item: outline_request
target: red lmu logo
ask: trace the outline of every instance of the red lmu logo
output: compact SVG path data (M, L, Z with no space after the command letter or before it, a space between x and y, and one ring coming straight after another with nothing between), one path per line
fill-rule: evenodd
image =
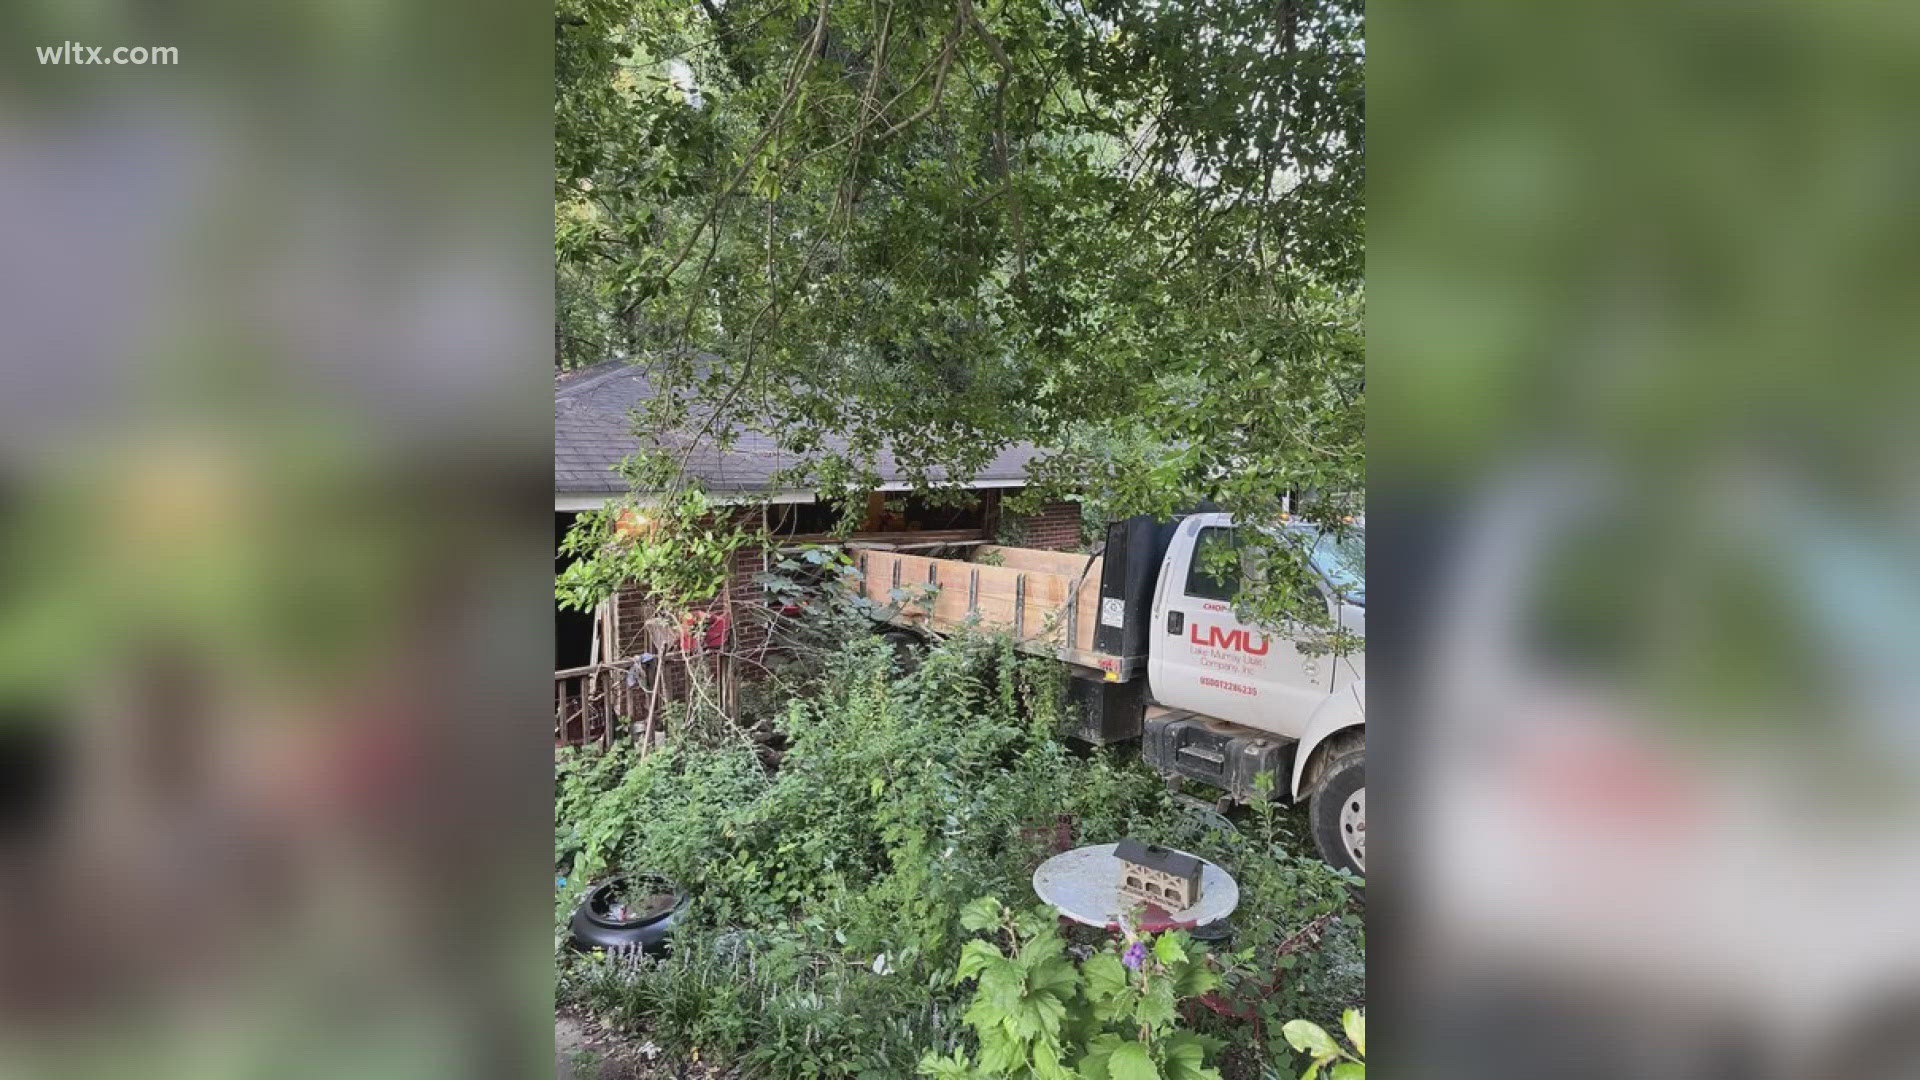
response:
M1190 643L1199 647L1228 649L1254 656L1265 656L1270 648L1270 641L1265 634L1254 636L1244 629L1229 629L1216 625L1205 625L1195 622L1190 625Z

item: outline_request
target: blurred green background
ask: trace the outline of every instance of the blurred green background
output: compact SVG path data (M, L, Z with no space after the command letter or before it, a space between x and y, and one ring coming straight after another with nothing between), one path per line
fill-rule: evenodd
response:
M1539 933L1507 959L1536 1004L1563 1003L1568 1017L1638 1002L1645 1012L1622 1028L1580 1028L1500 1013L1487 1039L1457 1027L1381 1044L1374 1064L1430 1076L1558 1076L1577 1062L1615 1075L1730 1076L1912 1075L1858 1071L1850 1054L1894 1046L1869 1018L1911 1029L1919 981L1901 911L1920 903L1911 839L1920 820L1920 514L1916 514L1920 133L1920 7L1888 3L1438 3L1380 0L1369 8L1369 400L1371 653L1382 863L1410 871L1381 889L1380 910L1397 916L1375 940L1376 1030L1409 1033L1482 971L1434 961L1437 927L1484 944ZM1575 875L1497 858L1536 825ZM1547 781L1527 774L1528 757L1587 745ZM1701 981L1685 1008L1651 1005L1683 978ZM1613 892L1662 902L1570 914ZM1687 960L1658 942L1727 942ZM1649 1049L1638 1067L1594 1049ZM1688 811L1663 821L1653 791ZM1447 810L1485 796L1478 819Z
M0 515L0 789L0 1075L469 1077L544 1072L550 1035L548 664L550 625L549 437L551 28L540 4L65 0L0 8ZM42 65L36 46L177 48L171 66Z

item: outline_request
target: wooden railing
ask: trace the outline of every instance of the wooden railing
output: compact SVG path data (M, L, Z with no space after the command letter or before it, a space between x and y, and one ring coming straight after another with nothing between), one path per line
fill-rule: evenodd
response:
M687 701L696 683L706 691L701 701L729 718L737 718L739 705L738 677L742 662L763 671L768 642L763 628L748 636L750 647L740 654L734 651L740 642L730 607L725 615L691 632L668 631L653 635L650 652L613 661L555 671L554 735L557 746L579 746L594 743L611 747L617 739L632 739L645 749L664 739L670 705ZM602 641L616 641L617 622Z
M609 747L616 737L633 733L622 728L633 723L644 710L648 696L646 687L630 686L628 676L629 664L598 664L555 671L555 740L561 745L583 745L596 742Z

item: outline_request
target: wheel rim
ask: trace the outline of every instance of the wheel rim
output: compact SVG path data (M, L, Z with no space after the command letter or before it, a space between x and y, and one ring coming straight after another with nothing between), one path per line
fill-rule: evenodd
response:
M1346 854L1361 871L1365 870L1365 844L1366 832L1364 787L1354 790L1342 804L1339 820L1341 840Z

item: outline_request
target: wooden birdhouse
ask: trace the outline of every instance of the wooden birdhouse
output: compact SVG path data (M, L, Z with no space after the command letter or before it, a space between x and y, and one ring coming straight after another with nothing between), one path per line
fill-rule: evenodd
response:
M1155 905L1169 912L1179 911L1197 903L1200 897L1202 862L1198 858L1131 838L1125 838L1116 846L1115 855L1122 863L1120 888L1121 896Z

